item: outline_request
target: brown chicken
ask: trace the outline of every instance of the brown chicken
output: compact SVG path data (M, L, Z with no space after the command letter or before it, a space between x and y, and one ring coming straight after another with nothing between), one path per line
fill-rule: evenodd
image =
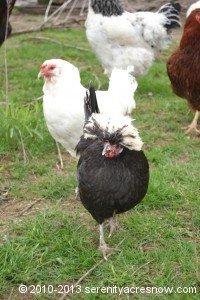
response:
M197 124L200 113L200 8L199 8L192 11L186 20L182 37L180 43L179 47L170 57L167 62L167 69L168 75L170 79L172 88L175 94L180 97L187 99L190 108L195 111L195 116L191 124L186 127L186 133L193 131L200 133L200 132L197 128Z

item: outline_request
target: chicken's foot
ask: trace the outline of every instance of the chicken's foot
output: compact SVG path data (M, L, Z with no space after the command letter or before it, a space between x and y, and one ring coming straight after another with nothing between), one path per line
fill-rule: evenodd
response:
M197 129L197 125L198 119L200 115L200 111L196 111L195 114L194 118L192 122L192 123L185 127L183 128L187 130L186 131L185 134L187 134L191 132L192 131L194 131L198 133L199 135L200 131L200 130Z
M121 250L120 249L114 248L112 248L108 247L106 243L105 244L104 235L104 224L100 224L99 228L100 232L100 244L99 248L101 252L102 251L104 259L107 260L107 253L112 251L116 252Z

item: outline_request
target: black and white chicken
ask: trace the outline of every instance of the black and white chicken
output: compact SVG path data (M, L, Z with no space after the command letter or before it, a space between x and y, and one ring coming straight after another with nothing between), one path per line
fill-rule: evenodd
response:
M121 68L126 68L130 65L134 65L134 76L138 77L146 74L153 63L156 54L160 51L168 46L170 39L170 33L173 28L180 26L179 16L180 8L180 3L168 3L164 5L156 12L140 12L130 13L124 10L120 3L120 0L90 0L88 13L85 25L87 38L93 50L96 54L102 65L105 74L110 74L114 67Z
M142 150L143 143L136 128L132 125L130 117L126 116L111 114L103 114L99 112L98 106L94 89L90 86L85 98L85 124L83 134L76 148L79 159L77 169L77 176L80 199L83 205L97 222L100 224L100 249L103 253L104 258L107 259L107 253L111 250L117 250L108 247L104 239L104 222L109 219L110 229L110 236L116 226L115 215L129 210L138 204L143 198L147 192L149 179L149 167L147 159Z
M82 134L84 123L84 111L82 103L86 92L86 89L82 86L78 68L66 61L61 59L51 59L45 61L41 67L37 78L44 77L43 96L43 110L48 129L55 141L63 145L68 152L74 157L76 157L76 153L75 148ZM114 69L110 78L108 91L97 91L99 101L99 105L102 112L114 111L125 115L130 114L135 107L134 94L137 87L137 82L131 74L133 67L128 67L127 70Z
M15 4L16 0L9 0L11 1L5 0L1 0L0 3L0 47L6 39L11 33L12 29L10 22L8 20L9 17Z

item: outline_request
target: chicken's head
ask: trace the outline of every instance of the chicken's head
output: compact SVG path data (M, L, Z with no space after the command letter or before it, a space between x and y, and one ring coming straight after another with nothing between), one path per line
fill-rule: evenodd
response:
M102 154L103 155L108 158L112 158L117 156L123 151L123 147L119 144L116 144L112 145L109 141L105 141L104 144L104 146Z
M49 80L60 75L61 73L61 68L52 60L48 60L46 61L41 65L39 74L38 75L38 80L40 77L44 77L45 79L49 79Z
M40 68L40 71L38 75L38 80L40 77L44 77L45 81L46 82L50 83L54 83L59 82L61 85L66 86L67 81L69 85L76 84L80 84L80 77L79 70L72 64L67 61L60 59L50 59L44 61Z
M139 135L138 131L132 124L132 120L127 116L120 115L116 114L112 114L106 115L108 114L93 113L86 123L84 128L84 132L83 136L85 139L98 140L102 146L102 150L101 154L107 158L113 158L119 156L124 150L126 148L130 150L141 151L143 143Z

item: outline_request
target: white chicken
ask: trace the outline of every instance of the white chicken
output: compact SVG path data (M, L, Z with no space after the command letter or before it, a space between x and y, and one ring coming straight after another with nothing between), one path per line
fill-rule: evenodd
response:
M140 12L130 13L123 10L119 0L90 0L88 13L85 25L87 38L93 50L100 61L104 70L104 73L109 75L114 67L125 69L130 65L134 65L134 76L138 77L146 74L151 66L158 51L164 49L168 46L170 39L170 35L171 29L180 26L179 16L180 8L180 3L168 3L164 5L156 12Z
M43 88L44 95L43 98L43 107L44 115L48 129L55 141L63 145L66 150L74 157L76 157L76 153L75 148L83 132L84 120L84 113L83 100L85 96L86 90L81 83L79 71L75 66L68 62L60 59L51 59L45 61L41 67L37 78L44 77L45 82ZM133 109L135 108L134 93L137 87L137 81L131 74L133 67L128 67L127 70L114 69L110 78L108 91L97 91L98 100L101 111L105 113L111 111L124 115L131 114Z

